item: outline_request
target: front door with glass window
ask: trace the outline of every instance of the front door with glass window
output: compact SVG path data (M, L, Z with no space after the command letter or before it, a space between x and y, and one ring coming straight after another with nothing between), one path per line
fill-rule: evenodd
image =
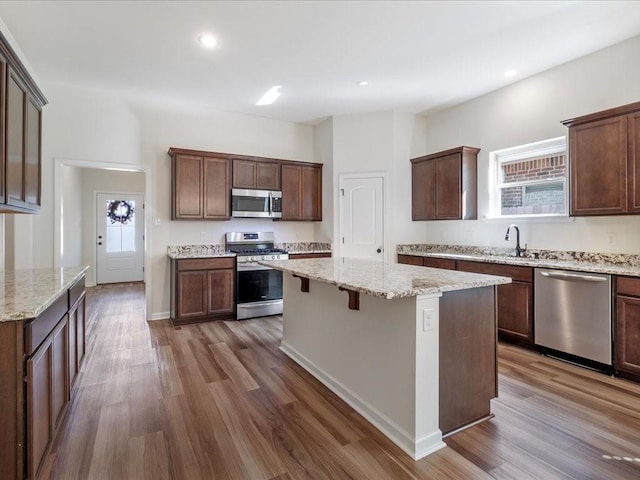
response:
M144 237L144 222L143 195L115 193L114 194L96 193L96 222L97 226L96 237L96 284L138 281L143 281Z

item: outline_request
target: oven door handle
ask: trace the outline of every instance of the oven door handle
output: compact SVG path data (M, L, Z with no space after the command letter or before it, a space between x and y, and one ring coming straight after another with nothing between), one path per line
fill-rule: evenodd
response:
M251 265L243 264L238 264L237 269L238 272L243 271L243 272L250 271L255 271L274 270L270 267L264 266L258 264L252 263Z

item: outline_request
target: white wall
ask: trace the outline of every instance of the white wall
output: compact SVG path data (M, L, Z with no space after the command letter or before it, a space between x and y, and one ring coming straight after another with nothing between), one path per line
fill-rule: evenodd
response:
M151 297L151 317L157 318L167 317L169 310L170 265L166 252L169 244L223 243L225 231L273 231L278 242L314 241L314 224L310 222L278 222L262 219L236 219L225 221L170 221L170 157L166 154L170 147L197 149L207 151L244 154L302 161L313 161L313 130L311 126L223 112L183 112L164 110L139 104L135 110L141 125L141 161L151 168L153 194L147 198L152 220L149 230L151 240L148 244L150 257L148 267L154 282Z
M33 249L34 265L38 267L54 267L54 225L59 219L54 211L54 159L66 159L96 162L135 164L140 162L139 147L139 131L138 120L126 103L114 94L92 90L55 84L46 84L47 99L50 103L43 108L42 167L42 207L40 213L34 217L34 238L40 240L34 242Z
M323 209L322 214L323 222L316 222L314 233L315 241L333 243L334 225L334 176L333 153L333 118L330 118L315 126L313 130L314 138L314 146L315 150L314 157L316 161L323 164L322 179L322 203Z
M339 182L340 175L345 173L378 172L385 173L387 180L386 202L388 211L385 244L385 261L395 260L395 246L399 243L419 242L424 240L424 225L411 221L411 171L409 159L420 154L425 149L424 132L426 119L410 114L388 111L381 112L337 116L333 118L333 189L332 193L333 205L333 238L339 238L340 219ZM334 243L334 249L339 250L339 244Z
M83 265L82 252L84 241L82 231L84 208L84 199L82 193L82 169L76 167L64 166L62 169L61 181L62 185L61 192L61 216L60 220L62 227L61 257L60 266L65 267L78 267Z
M167 317L169 310L169 263L166 254L168 244L202 243L202 232L206 235L205 243L221 243L226 231L257 229L275 231L278 242L314 241L314 224L305 222L274 222L266 220L235 220L216 222L170 222L170 164L167 152L170 146L307 161L314 161L313 127L255 117L218 112L179 112L131 104L112 93L56 84L48 84L46 89L49 102L43 113L43 207L40 214L33 217L33 249L33 266L48 267L54 266L53 227L58 219L54 210L54 159L78 160L88 164L92 162L119 163L147 167L151 177L150 190L146 192L147 218L154 219L147 227L148 252L147 277L153 279L148 305L148 317L158 318ZM81 261L88 264L86 250ZM83 229L88 227L83 219Z
M81 229L82 246L81 253L81 264L90 266L86 276L87 285L94 285L96 281L96 250L95 246L96 218L96 192L106 193L113 192L145 194L145 175L141 172L128 172L89 168L75 168L81 171L82 224ZM136 209L136 216L140 219L143 209Z
M505 148L560 136L567 135L567 129L561 124L562 120L634 102L640 100L640 63L633 61L640 51L640 36L630 40L521 81L492 93L438 113L426 117L426 154L462 145L467 145L481 148L478 166L478 183L479 221L454 221L424 222L427 229L425 240L429 243L449 243L453 244L510 247L514 242L504 242L506 227L512 221L484 220L489 208L488 176L489 152ZM561 221L516 219L522 230L522 243L527 242L531 248L601 252L640 253L640 216L618 216L568 219Z

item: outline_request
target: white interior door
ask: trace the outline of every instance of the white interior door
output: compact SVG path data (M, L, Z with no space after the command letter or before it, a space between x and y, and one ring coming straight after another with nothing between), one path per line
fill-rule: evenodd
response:
M340 198L341 238L340 252L342 257L366 258L384 261L384 176L378 174L364 175L351 174L341 176L340 182L341 194Z
M144 196L139 194L105 193L96 193L96 284L138 281L143 281L144 243Z

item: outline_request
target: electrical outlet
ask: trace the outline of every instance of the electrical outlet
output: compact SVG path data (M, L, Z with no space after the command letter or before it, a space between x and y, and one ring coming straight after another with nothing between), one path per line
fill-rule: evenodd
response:
M202 241L206 241L207 239L207 233L205 232L201 232L200 236L200 240Z
M423 332L432 331L434 327L434 314L433 309L423 309Z
M159 217L155 217L154 222L156 226L162 225L161 224L161 218Z

